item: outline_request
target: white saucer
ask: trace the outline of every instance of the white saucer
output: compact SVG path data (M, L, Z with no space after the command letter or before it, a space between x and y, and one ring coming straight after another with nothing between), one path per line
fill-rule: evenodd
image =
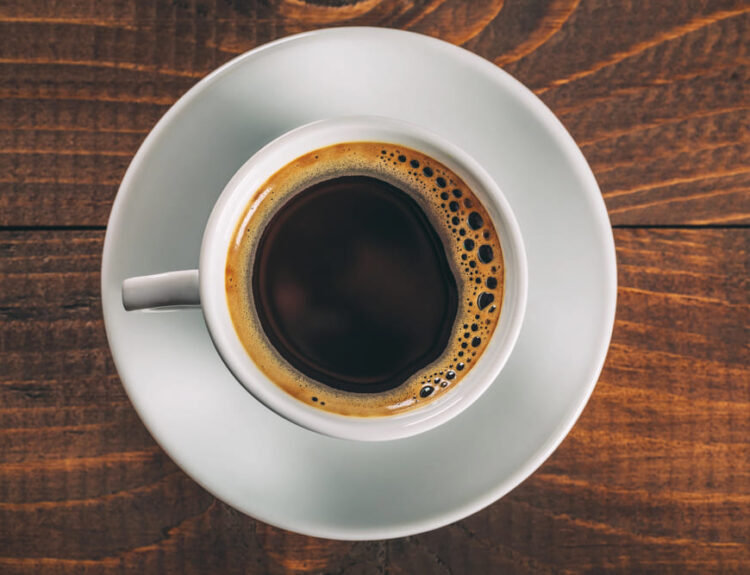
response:
M604 360L615 316L616 276L613 236L597 184L579 149L550 111L528 90L492 64L458 47L420 35L384 29L340 28L295 36L258 48L230 62L197 84L167 112L140 148L123 181L109 221L103 257L102 286L105 323L117 369L134 406L157 442L188 474L219 499L267 523L306 534L339 539L378 539L413 534L454 522L497 500L533 472L551 453L573 425L593 389ZM501 376L475 405L442 427L409 439L382 443L357 443L324 437L290 424L260 404L231 376L212 346L200 310L127 314L121 304L120 284L124 277L197 267L202 231L215 200L235 170L262 145L290 129L320 118L360 114L384 115L415 122L436 131L466 150L494 176L514 209L526 243L529 267L529 297L525 323L516 347Z

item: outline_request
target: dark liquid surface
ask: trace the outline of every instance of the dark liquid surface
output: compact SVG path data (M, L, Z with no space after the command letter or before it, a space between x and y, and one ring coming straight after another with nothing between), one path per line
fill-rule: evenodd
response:
M271 219L259 240L253 264L252 289L257 314L268 339L287 361L305 375L339 390L368 393L379 392L397 387L418 370L436 360L446 348L456 316L458 301L457 285L438 234L416 201L393 185L369 176L345 176L315 184L291 198Z

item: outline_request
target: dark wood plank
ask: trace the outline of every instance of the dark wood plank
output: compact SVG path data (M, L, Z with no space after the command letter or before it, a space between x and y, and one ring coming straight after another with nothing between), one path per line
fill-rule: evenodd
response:
M0 232L0 573L343 573L347 574L404 573L740 573L750 571L750 419L750 376L747 340L749 229L656 230L616 229L620 280L618 317L608 362L588 408L563 445L537 473L501 501L457 524L427 534L386 542L333 542L299 536L254 521L217 502L181 472L151 440L129 404L112 366L103 330L99 300L99 270L103 231Z
M389 26L417 31L461 44L504 67L539 94L560 117L582 147L599 179L614 225L750 224L750 149L747 41L750 11L745 0L631 0L606 4L596 0L418 0L414 2L349 0L203 0L36 2L5 0L0 11L0 226L104 225L119 182L140 141L171 104L203 75L236 55L258 45L292 33L335 25Z

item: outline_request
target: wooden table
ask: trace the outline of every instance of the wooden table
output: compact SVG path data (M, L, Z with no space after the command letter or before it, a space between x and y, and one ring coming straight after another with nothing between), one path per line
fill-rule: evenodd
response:
M175 0L128 2L124 0L0 0L0 573L208 573L455 574L587 572L596 573L750 573L750 403L748 363L748 245L750 238L750 113L749 82L750 4L741 0L474 0ZM356 24L398 27L441 37L494 61L534 90L562 120L584 151L601 186L615 231L620 282L617 321L606 366L587 409L563 445L532 477L499 502L465 520L433 532L397 540L353 543L318 540L282 531L246 517L211 497L176 467L151 439L126 398L108 351L100 309L99 266L106 222L120 179L143 138L172 103L202 76L237 54L278 37L323 26Z

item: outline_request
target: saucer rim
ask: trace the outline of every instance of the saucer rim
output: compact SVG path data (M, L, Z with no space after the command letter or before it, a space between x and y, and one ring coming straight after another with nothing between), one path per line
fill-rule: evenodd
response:
M545 462L566 437L578 419L593 392L605 362L614 326L617 295L617 275L614 236L601 192L591 169L577 144L558 118L533 92L495 64L461 47L439 39L408 31L386 28L353 26L336 28L325 28L284 37L255 48L230 60L200 80L175 102L159 120L144 140L133 158L118 189L108 221L104 242L101 271L102 306L106 335L115 365L126 393L141 420L157 444L179 465L182 458L167 449L136 403L127 383L129 370L124 353L113 346L116 319L111 308L117 303L108 301L105 286L118 268L111 253L120 225L118 215L128 198L127 191L141 164L158 142L167 125L218 79L231 72L246 60L285 45L320 37L341 36L355 42L361 34L410 37L410 41L423 42L438 51L448 52L473 72L492 78L494 84L514 93L545 126L561 148L568 152L578 179L585 184L582 193L596 218L596 225L606 261L605 269L600 270L606 303L596 350L591 353L597 360L591 362L585 388L576 399L576 405L541 446L527 458L526 462L492 488L447 511L386 527L343 529L308 522L303 524L253 511L251 516L272 526L315 537L352 541L390 539L429 531L458 521L494 503L520 484ZM230 494L217 494L211 486L189 474L191 478L218 499L238 509L246 509L248 505L234 503Z

